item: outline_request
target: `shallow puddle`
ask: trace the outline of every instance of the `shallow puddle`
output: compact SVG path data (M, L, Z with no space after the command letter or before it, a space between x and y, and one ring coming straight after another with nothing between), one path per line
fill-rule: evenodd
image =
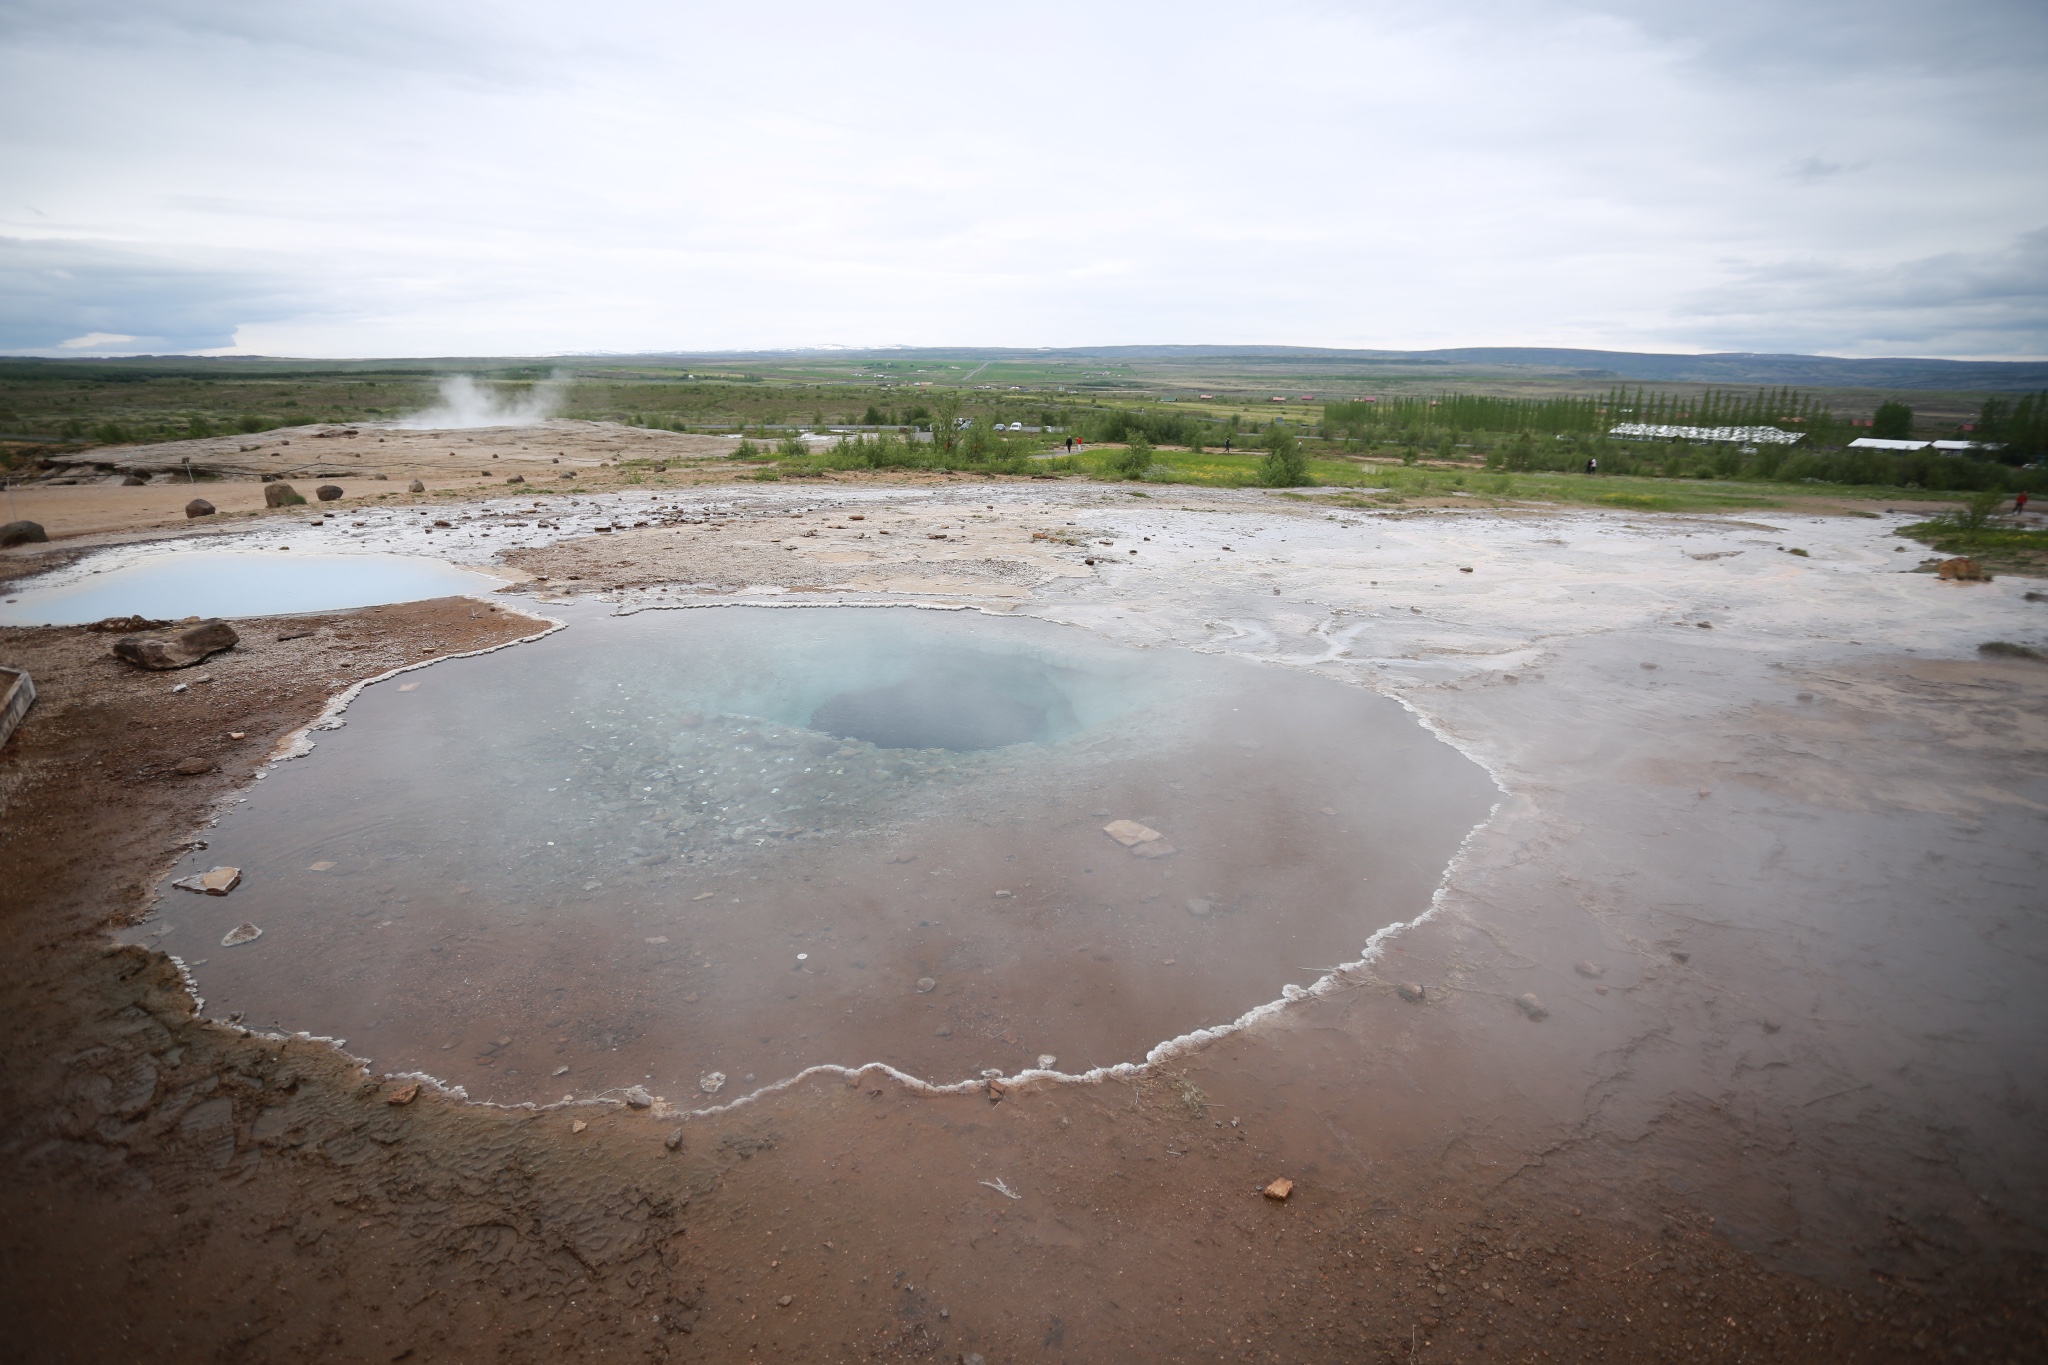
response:
M1160 1040L1233 1018L1358 955L1372 931L1425 909L1447 861L1496 796L1487 775L1382 697L1278 668L1178 651L1119 649L1077 630L1032 620L891 608L727 608L588 618L541 642L412 673L367 689L311 756L276 769L171 875L237 865L243 883L224 899L172 890L142 934L190 964L211 1015L338 1036L383 1070L423 1069L493 1101L548 1100L641 1084L681 1104L705 1099L700 1080L721 1072L725 1097L820 1062L885 1062L936 1082L1056 1061L1062 1071L1137 1059ZM246 921L263 936L231 948L221 940Z
M61 585L9 594L14 599L0 604L0 625L70 625L128 616L176 620L190 616L235 618L338 610L496 591L505 580L419 556L201 550L148 555L96 571L89 563L68 574Z

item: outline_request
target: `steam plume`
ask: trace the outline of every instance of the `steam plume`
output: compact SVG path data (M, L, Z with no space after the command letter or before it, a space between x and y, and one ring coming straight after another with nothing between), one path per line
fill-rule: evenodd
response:
M403 429L454 429L536 425L559 412L567 396L569 377L559 373L521 393L505 394L480 384L470 375L453 375L441 380L437 403L394 424Z

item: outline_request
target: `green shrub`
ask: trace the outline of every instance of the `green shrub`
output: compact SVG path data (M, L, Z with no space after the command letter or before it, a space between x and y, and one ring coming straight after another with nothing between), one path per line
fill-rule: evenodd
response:
M1984 530L1991 515L1999 509L2005 499L2003 493L1995 490L1986 490L1970 494L1953 512L1948 514L1948 519L1956 530L1965 533L1974 533Z
M1141 432L1132 432L1124 449L1109 452L1104 461L1106 471L1120 479L1141 479L1152 466L1154 459L1154 449Z
M1261 486L1273 488L1310 486L1315 481L1309 476L1307 458L1293 435L1276 427L1268 432L1263 440L1268 452L1259 463L1258 479Z

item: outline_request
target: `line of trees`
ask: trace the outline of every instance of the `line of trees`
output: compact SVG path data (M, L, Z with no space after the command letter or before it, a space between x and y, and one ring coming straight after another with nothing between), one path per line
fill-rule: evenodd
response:
M1389 430L1561 434L1593 434L1623 422L1701 426L1773 426L1783 430L1834 435L1846 427L1817 397L1788 387L1756 389L1753 393L1714 389L1701 394L1675 394L1618 386L1601 396L1514 398L1444 392L1433 398L1407 397L1327 404L1322 415L1325 431L1365 438Z
M1572 472L1582 470L1589 455L1598 458L1602 473L1650 477L1745 480L1771 482L1917 487L1935 491L2048 490L2048 470L2013 468L1999 461L1965 458L1934 451L1896 452L1798 446L1639 442L1594 436L1539 436L1524 432L1488 452L1487 467L1510 472Z
M2048 390L2022 397L2016 401L1989 397L1982 406L1970 437L1984 442L2001 444L2004 448L1993 457L2006 464L2025 464L2048 457Z

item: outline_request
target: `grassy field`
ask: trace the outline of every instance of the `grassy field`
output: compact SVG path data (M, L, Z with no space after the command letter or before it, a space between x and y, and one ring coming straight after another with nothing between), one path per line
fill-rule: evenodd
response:
M1262 430L1283 430L1298 438L1318 484L1385 487L1376 502L1465 494L1482 501L1543 501L1652 510L1773 506L1816 494L1867 500L1954 496L1931 488L1967 474L1993 486L2048 488L2048 475L1950 459L1924 459L1920 470L1888 457L1801 456L1781 471L1722 447L1608 441L1600 436L1531 437L1434 425L1432 418L1323 431L1324 405L1363 392L1596 393L1611 387L1608 380L1380 373L1245 355L1194 361L970 356L929 351L882 354L325 362L171 357L81 361L0 360L0 469L32 466L47 443L88 446L393 418L429 407L442 377L466 373L509 399L554 376L565 380L561 416L682 431L740 432L769 445L795 428L930 426L936 413L1066 431L1090 438L1090 452L1069 471L1102 476L1106 446L1140 425L1162 449L1148 480L1226 487L1255 484L1258 455L1175 450L1191 442L1253 444ZM1968 414L1975 399L1915 392L1916 409L1937 423ZM1849 390L1815 390L1811 396L1841 415L1863 410L1877 396ZM1595 453L1608 473L1596 481L1541 470L1568 468ZM1657 385L1667 399L1705 386ZM1898 480L1921 480L1927 490L1896 487Z
M1357 491L1295 495L1322 505L1382 508L1450 499L1481 506L1555 504L1651 511L1700 511L1783 507L1819 496L1868 502L1956 500L1962 496L1886 486L1826 486L1534 473L1504 473L1469 467L1370 463L1326 458L1310 461L1310 473L1317 486ZM1156 452L1154 467L1133 489L1152 484L1184 484L1215 487L1258 487L1259 455L1165 449ZM1093 447L1082 457L1041 462L1044 468L1107 478L1108 449Z
M2033 575L2048 574L2048 533L1992 525L1973 530L1962 529L1948 519L1937 519L1901 528L1899 534L1924 544L1944 555L1968 557L1995 571Z

